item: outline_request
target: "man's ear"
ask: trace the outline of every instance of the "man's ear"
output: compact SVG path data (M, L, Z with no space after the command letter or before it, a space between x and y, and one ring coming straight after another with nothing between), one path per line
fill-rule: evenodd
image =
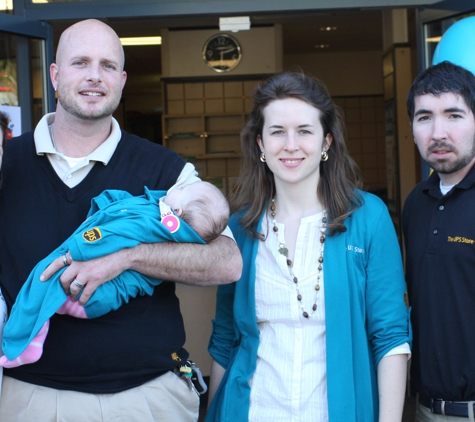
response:
M183 213L183 209L180 207L178 208L174 208L174 211L177 216L181 217Z
M121 89L123 89L125 85L127 78L127 73L124 71L122 71L122 82Z
M52 63L50 66L50 78L53 86L56 92L57 88L58 73L59 71L58 66L56 63Z

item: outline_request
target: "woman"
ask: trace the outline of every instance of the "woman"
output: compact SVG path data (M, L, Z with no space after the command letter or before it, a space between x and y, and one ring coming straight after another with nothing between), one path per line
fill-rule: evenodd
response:
M243 164L238 191L232 201L233 209L237 211L230 224L243 255L244 267L241 279L236 284L220 286L218 292L216 318L209 349L214 360L211 375L210 400L214 396L206 420L219 422L232 421L319 421L344 422L401 421L410 335L407 310L404 303L405 286L399 245L386 206L375 196L361 191L358 171L345 146L341 117L323 84L300 73L282 73L272 77L257 88L253 110L242 135Z

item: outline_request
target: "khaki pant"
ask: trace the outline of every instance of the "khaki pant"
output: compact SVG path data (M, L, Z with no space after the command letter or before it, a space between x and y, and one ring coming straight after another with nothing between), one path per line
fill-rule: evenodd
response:
M57 390L26 383L4 376L3 381L2 395L0 403L0 422L157 422L197 422L199 413L199 399L196 393L191 391L185 382L169 371L168 373L138 387L115 394L90 394L72 391Z
M416 413L415 422L467 422L465 421L475 422L473 414L468 416L468 418L452 416L448 416L433 414L430 409L422 405L418 401ZM473 401L471 407L473 410Z

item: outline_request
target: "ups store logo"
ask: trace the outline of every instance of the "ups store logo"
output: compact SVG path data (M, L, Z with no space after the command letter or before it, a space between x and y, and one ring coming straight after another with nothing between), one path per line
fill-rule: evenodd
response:
M96 227L84 232L82 236L86 242L94 242L101 239L102 237L102 235L100 229Z

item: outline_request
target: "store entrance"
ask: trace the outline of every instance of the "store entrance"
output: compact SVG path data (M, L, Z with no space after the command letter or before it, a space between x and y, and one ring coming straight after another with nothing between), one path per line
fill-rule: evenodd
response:
M50 25L37 21L31 21L12 15L0 12L0 104L3 110L9 112L16 123L11 129L15 136L32 129L43 115L48 112L53 111L55 106L53 90L48 77L49 64L52 60L53 55L52 48L52 30Z

